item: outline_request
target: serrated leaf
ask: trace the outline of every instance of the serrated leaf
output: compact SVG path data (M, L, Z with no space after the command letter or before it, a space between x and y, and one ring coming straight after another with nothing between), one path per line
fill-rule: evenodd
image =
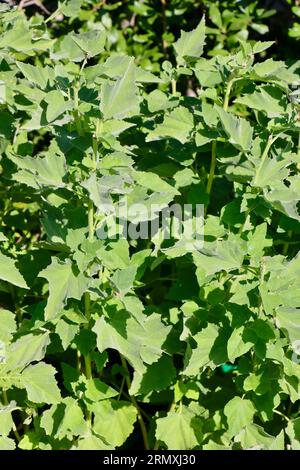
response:
M289 338L291 343L295 345L295 349L297 353L299 352L300 340L300 309L298 308L280 307L276 309L276 318L278 319L279 325L282 329L287 331Z
M183 61L184 57L192 57L197 58L201 56L203 52L203 48L205 43L205 17L203 16L198 26L193 30L189 32L181 31L181 36L173 45L175 49L177 58L177 61L180 65Z
M139 110L139 102L135 80L135 67L132 59L130 61L127 68L122 77L112 82L110 80L106 80L101 89L101 96L100 109L103 114L105 120L113 118L118 119L122 119L134 114L138 114Z
M235 363L234 362L236 358L241 356L249 351L253 345L252 343L243 338L244 328L245 327L240 327L235 329L234 329L228 341L227 346L228 357L230 361L230 362Z
M36 403L43 403L52 404L59 403L61 398L59 389L54 376L55 376L56 371L53 366L43 363L28 366L22 374L22 383L26 390L28 395L29 400Z
M166 339L169 333L171 328L162 324L159 314L153 314L143 319L142 325L135 319L127 314L120 315L118 311L111 313L109 318L102 317L97 320L93 330L97 336L97 347L101 353L108 348L115 349L125 357L133 367L136 372L143 375L144 371L144 364L152 364L160 358L163 352L162 346Z
M243 118L239 118L235 116L231 113L224 111L221 107L216 107L217 111L219 115L223 128L227 135L230 143L238 148L239 150L246 151L250 150L252 143L253 129L250 124L247 120Z
M137 417L137 409L130 403L122 401L110 400L112 401L106 400L98 403L94 403L91 408L95 416L93 430L96 433L107 442L114 447L118 447L122 445L133 431L133 427Z
M199 332L195 335L193 337L197 344L196 348L192 349L186 356L185 360L186 366L183 371L184 375L191 376L198 375L203 367L210 363L210 353L212 349L216 339L218 336L218 330L215 325L210 324L205 328Z
M0 252L0 279L8 282L16 286L23 288L28 289L28 287L25 280L21 274L20 273L16 266L16 261Z
M231 438L236 435L245 427L252 423L253 416L255 412L255 409L251 401L247 399L243 399L237 396L236 396L227 403L224 409L224 413L227 419L228 427L228 432Z
M18 67L26 79L40 87L41 89L45 89L48 83L52 83L54 79L55 74L53 69L48 66L43 67L34 66L30 64L20 62L16 62L17 67Z
M198 423L193 423L195 416L187 407L183 407L181 411L179 412L170 411L167 416L156 420L156 436L157 440L164 442L169 450L188 450L194 448L200 444L199 436L201 427ZM193 429L198 425L200 430Z
M104 49L106 38L106 34L104 30L93 30L82 33L73 36L73 39L78 46L85 52L88 58L93 57L101 53Z
M86 434L88 429L87 424L85 421L83 413L79 405L77 400L71 397L63 398L58 405L53 405L50 409L45 411L41 419L41 426L45 431L47 435L51 435L56 438L61 439L66 438L71 439L75 436L78 436Z
M69 107L69 103L65 100L63 95L60 91L56 90L51 90L53 91L48 92L45 98L45 100L47 104L46 114L46 118L49 123L54 121L60 116L65 113L65 112Z
M7 359L5 363L5 370L8 371L21 370L25 367L31 363L35 361L39 361L43 358L45 354L46 348L50 341L49 338L49 332L41 334L27 334L21 337L14 342L10 344L7 350Z
M281 89L277 87L267 85L259 88L251 93L244 95L234 100L236 103L243 104L247 106L251 109L255 109L261 111L267 115L268 117L273 118L285 113L287 104L285 97Z
M111 278L111 281L121 295L124 296L133 286L136 275L137 269L137 267L133 265L123 269L115 271L115 272Z
M88 285L88 279L81 273L76 273L75 269L70 260L66 260L65 262L61 262L58 258L53 257L51 265L50 265L39 273L39 277L44 277L49 283L49 296L45 312L45 319L50 320L58 316L69 298L72 298L80 300Z
M15 179L20 182L36 189L38 189L42 186L51 186L59 188L64 186L63 179L66 172L66 162L63 155L51 149L44 155L33 157L29 157L29 156L21 158L16 156L11 155L10 158L20 169L15 175Z
M9 343L11 340L13 335L16 331L17 330L17 326L15 318L15 314L8 310L0 308L0 340L4 343Z
M157 140L168 137L178 140L183 144L187 142L191 132L194 126L193 116L188 109L182 106L178 106L178 107L171 111L169 114L165 115L163 123L158 125L154 130L149 132L147 137L147 141Z

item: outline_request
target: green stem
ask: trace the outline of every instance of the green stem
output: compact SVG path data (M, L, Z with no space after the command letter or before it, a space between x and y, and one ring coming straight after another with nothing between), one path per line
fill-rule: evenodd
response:
M286 241L285 243L284 241L282 253L285 257L287 255L289 246L290 245L290 241ZM293 234L292 230L289 230L287 234L288 238L290 239L292 236L292 232Z
M44 20L45 25L46 24L50 21L54 19L55 17L59 15L61 11L61 7L57 8L46 20Z
M139 407L134 396L129 393L130 399L137 410L138 416L138 420L140 427L144 444L145 449L149 451L149 445L148 440L147 431L144 420ZM131 382L128 368L127 363L124 357L120 354L121 362L124 369L125 369L126 375L125 377L128 390L129 391L131 387Z
M262 260L260 267L259 285L261 286L262 285L264 281L265 271L265 265L263 261ZM263 303L261 295L259 297L258 313L258 317L261 318L262 318L263 314Z
M210 196L211 191L214 177L215 173L216 163L216 141L213 141L212 143L211 158L211 162L209 175L207 183L206 191L208 196ZM208 207L209 206L206 206L205 211L205 215L206 215Z
M238 234L239 235L241 235L248 220L252 209L248 209L247 211L246 209L245 216L245 220L239 229Z
M89 234L88 239L92 242L94 238L94 210L93 203L90 199L88 205L88 220ZM89 292L86 292L84 296L85 308L85 316L87 320L86 326L84 327L88 329L89 327L91 315L91 301ZM92 370L90 354L87 354L84 359L85 361L85 374L88 379L92 378Z
M292 230L289 230L287 234L289 240L285 242L284 241L282 253L285 257L287 255L289 246L291 242L290 241L291 237L292 239L292 234L293 234ZM300 156L300 131L298 134L298 139L297 154L299 158ZM299 163L298 164L299 166Z
M281 412L277 410L273 410L273 412L281 416L282 417L288 422L290 421L290 418L285 415Z
M223 108L226 112L228 109L229 101L232 87L233 85L236 80L236 78L232 78L232 79L228 81L225 95L224 99Z
M176 80L174 79L171 80L171 84L172 94L175 95L176 93Z
M258 178L265 162L268 156L269 151L272 145L275 141L277 138L276 136L275 138L271 135L269 135L267 143L263 153L262 156L259 166L254 179L253 182L254 185L258 184L257 183Z
M9 287L13 303L18 325L20 325L22 321L22 313L20 308L18 299L15 287L11 284L9 284Z
M209 175L207 183L207 188L206 188L208 196L210 194L214 177L215 170L216 164L216 141L213 141L212 143L211 158L211 163Z
M79 109L79 103L78 90L79 92L77 85L73 87L74 95L74 109L73 113L75 122L76 128L78 135L82 136L83 134L82 126L79 112L78 107Z
M209 175L207 183L207 187L206 189L208 196L210 195L215 174L216 162L216 141L213 141L212 144L211 159L211 163ZM228 83L227 86L223 104L223 108L226 112L227 111L232 87L236 79L232 78ZM208 207L208 205L205 209L205 215L206 215Z
M21 441L21 437L14 422L13 423L13 427L12 425L13 432L17 441L19 442ZM2 391L3 397L3 402L5 406L9 406L9 403L6 390L4 390Z

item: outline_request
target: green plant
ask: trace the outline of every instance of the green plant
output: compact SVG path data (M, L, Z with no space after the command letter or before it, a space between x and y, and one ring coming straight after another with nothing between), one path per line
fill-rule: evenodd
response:
M153 74L137 65L131 56L106 52L107 36L103 28L77 33L72 32L55 40L39 16L27 20L22 12L1 5L2 32L0 42L1 234L0 386L3 392L0 419L0 449L98 449L131 448L142 445L147 449L249 449L299 449L299 388L300 366L297 361L299 334L299 205L299 108L296 91L300 79L297 65L288 67L283 61L258 60L273 42L240 42L240 49L225 56L202 57L205 46L205 18L191 32L183 32L173 45L176 62L164 61L158 74ZM148 208L155 203L161 210L171 203L205 205L204 246L197 251L176 238L98 237L102 227L122 200ZM178 90L187 76L195 82L195 97L183 96ZM122 215L137 224L150 221L151 215L145 212Z

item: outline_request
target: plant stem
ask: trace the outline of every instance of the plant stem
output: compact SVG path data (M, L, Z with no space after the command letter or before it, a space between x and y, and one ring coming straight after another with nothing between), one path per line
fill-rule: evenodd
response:
M277 410L273 410L273 412L279 415L285 419L285 420L289 422L290 420L290 418L285 415L281 412Z
M214 177L215 173L216 163L216 141L213 141L212 143L211 158L211 162L209 175L207 183L206 191L208 196L210 195L212 187ZM208 204L205 209L205 215L206 215L208 207Z
M9 288L14 306L16 316L18 325L20 325L22 321L22 313L20 308L16 291L15 286L9 283Z
M20 442L21 440L21 436L20 436L16 426L14 422L13 423L13 427L12 425L13 432L15 436L17 441ZM9 403L6 390L4 390L2 391L3 397L3 401L5 406L9 406Z
M176 80L174 79L172 79L171 82L172 95L175 95L176 93Z
M210 194L212 186L215 171L216 163L216 141L213 141L212 143L211 156L211 163L209 175L207 183L207 188L206 188L208 196Z
M257 183L258 178L265 162L268 156L269 151L272 145L275 141L277 138L276 136L274 139L272 135L269 135L267 143L263 153L262 156L259 166L254 179L253 182L254 185L258 184Z
M216 165L216 141L213 141L212 143L211 158L211 162L209 175L207 183L207 187L206 189L208 196L210 195L214 178ZM233 84L236 79L232 78L228 83L227 86L224 100L223 104L223 108L226 112L227 111L230 97L231 91ZM206 215L208 207L209 206L206 206L205 211L205 215Z
M232 79L228 81L225 95L224 99L223 108L226 112L228 109L229 101L232 87L236 79L237 78L232 78Z
M161 0L162 8L162 21L163 37L166 33L167 29L166 8L166 0ZM167 41L163 38L162 41L162 45L164 53L166 54L167 49L168 45Z
M129 393L130 399L137 410L138 416L138 420L140 427L143 439L145 449L149 451L149 445L148 440L147 431L141 412L139 407L134 396ZM126 372L126 376L125 377L128 390L129 391L131 387L131 382L128 368L127 363L124 357L120 354L121 361L122 365Z
M265 271L265 265L263 259L260 266L259 287L260 286L262 285L264 281ZM263 304L262 297L260 294L259 298L258 313L258 318L262 318L264 309Z
M93 203L90 199L88 205L88 222L89 232L88 239L92 242L94 238L94 210ZM85 326L85 328L89 329L89 325L91 316L91 303L90 296L89 292L85 292L84 296L85 310L85 316L87 320L87 322ZM84 359L85 361L85 374L88 379L92 378L92 370L90 354L87 354Z
M74 93L74 109L73 113L75 121L76 128L78 135L82 136L83 132L82 131L82 127L79 113L78 109L79 105L78 88L76 84L73 89Z
M288 250L290 243L291 242L288 241L284 242L283 247L282 253L285 257L287 255L288 251ZM287 234L288 238L290 239L292 236L292 232L293 234L292 230L289 230Z

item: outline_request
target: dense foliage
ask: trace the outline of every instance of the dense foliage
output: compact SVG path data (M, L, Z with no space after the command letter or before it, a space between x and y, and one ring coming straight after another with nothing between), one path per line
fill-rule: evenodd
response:
M272 36L267 23L279 13L249 2L178 0L110 2L70 0L55 6L50 1L25 10L5 3L0 5L0 383L0 449L175 449L300 449L299 393L300 389L300 255L300 180L299 63L265 35ZM204 245L198 251L177 237L164 238L162 230L145 240L120 236L101 238L98 234L111 216L111 209L123 201L149 208L155 203L162 210L171 203L204 205ZM150 210L123 216L139 228L154 218ZM284 40L297 42L297 4Z

